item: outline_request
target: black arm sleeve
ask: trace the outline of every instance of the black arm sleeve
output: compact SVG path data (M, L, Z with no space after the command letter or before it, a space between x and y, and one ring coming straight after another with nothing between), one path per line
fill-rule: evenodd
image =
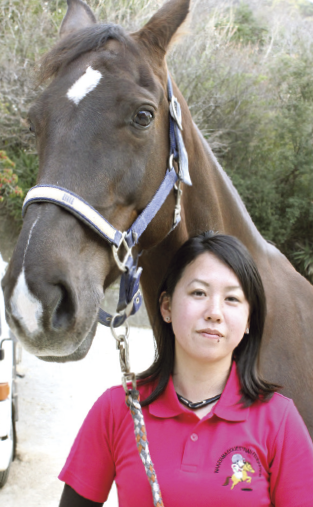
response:
M85 498L80 495L73 489L69 485L65 484L60 502L59 507L102 507L103 503L94 502Z

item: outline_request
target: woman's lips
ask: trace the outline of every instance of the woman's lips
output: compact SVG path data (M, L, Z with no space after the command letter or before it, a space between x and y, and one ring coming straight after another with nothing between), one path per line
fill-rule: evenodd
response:
M203 329L196 332L205 336L209 336L209 337L214 339L218 339L222 337L223 337L222 332L221 334L218 330L212 329Z

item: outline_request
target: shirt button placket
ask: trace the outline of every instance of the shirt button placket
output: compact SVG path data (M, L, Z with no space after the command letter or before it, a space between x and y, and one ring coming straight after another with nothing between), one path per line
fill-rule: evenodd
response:
M200 456L199 450L199 446L197 443L199 439L199 435L193 431L189 436L186 442L184 450L181 468L182 471L192 473L196 473L198 469L199 460Z

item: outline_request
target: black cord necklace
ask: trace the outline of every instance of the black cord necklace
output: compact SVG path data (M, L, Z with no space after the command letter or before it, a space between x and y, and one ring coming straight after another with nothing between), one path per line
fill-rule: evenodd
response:
M206 399L202 401L193 403L182 396L180 394L176 393L179 401L189 408L193 410L204 407L214 402L219 400L221 396L221 394L215 396L211 398Z

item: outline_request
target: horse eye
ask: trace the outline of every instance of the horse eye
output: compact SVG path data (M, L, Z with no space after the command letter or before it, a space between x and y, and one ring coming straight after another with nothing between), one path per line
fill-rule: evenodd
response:
M133 120L134 124L143 127L148 127L153 119L153 115L150 111L144 110L142 110L137 113Z

